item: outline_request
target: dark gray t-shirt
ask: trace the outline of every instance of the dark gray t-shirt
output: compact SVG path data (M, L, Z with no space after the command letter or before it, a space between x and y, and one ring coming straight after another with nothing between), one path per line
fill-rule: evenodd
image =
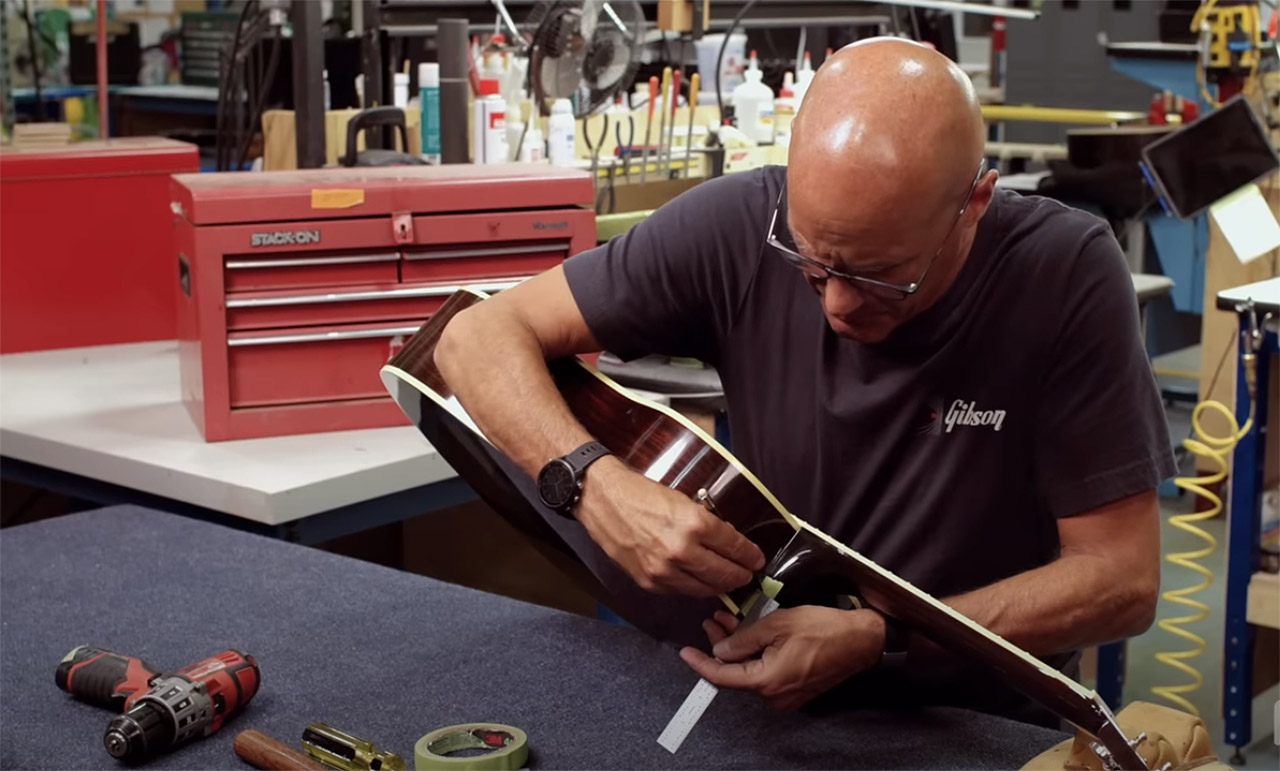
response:
M1106 222L1048 199L998 190L977 231L970 256L953 285L937 303L877 345L865 345L839 337L828 327L818 299L800 274L763 242L768 220L785 177L785 168L773 167L705 182L666 205L620 238L565 261L566 277L588 325L604 348L625 359L651 353L698 357L718 367L726 394L733 452L792 512L937 597L960 593L1045 564L1058 554L1056 521L1155 486L1175 471L1161 400L1141 340L1136 299L1123 256Z

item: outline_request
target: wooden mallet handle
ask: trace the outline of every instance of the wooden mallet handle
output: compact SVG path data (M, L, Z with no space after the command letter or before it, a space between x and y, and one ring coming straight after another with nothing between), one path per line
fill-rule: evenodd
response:
M325 767L303 754L256 730L246 730L239 733L234 740L234 749L237 755L256 768L272 771L318 770L326 771Z

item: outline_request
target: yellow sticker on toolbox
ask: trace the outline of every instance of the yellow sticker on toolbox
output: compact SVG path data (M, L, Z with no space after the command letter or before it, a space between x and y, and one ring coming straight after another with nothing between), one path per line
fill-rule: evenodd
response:
M312 189L311 194L311 208L316 209L341 209L354 207L364 203L364 189Z

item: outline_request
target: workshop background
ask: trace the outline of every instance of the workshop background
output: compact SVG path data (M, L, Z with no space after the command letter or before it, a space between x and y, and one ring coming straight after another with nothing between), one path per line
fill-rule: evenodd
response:
M1198 404L1217 402L1244 423L1240 330L1250 323L1222 293L1253 284L1279 295L1280 95L1276 0L1007 0L1003 2L764 0L2 0L0 43L0 540L15 529L127 502L589 617L610 615L471 490L406 419L379 381L378 370L459 284L497 291L621 233L673 197L709 178L785 162L792 118L817 67L839 46L877 34L919 39L959 62L978 88L988 129L987 155L1004 188L1054 197L1107 219L1125 249L1182 476L1161 486L1163 594L1157 626L1138 638L1086 652L1083 680L1116 708L1139 699L1192 709L1205 721L1218 757L1238 768L1279 769L1280 454L1277 356L1259 356L1266 373L1251 433ZM723 436L723 398L715 371L698 362L651 359L625 365L605 352L597 362L603 372ZM1191 157L1224 159L1211 183L1184 180L1175 169ZM1260 339L1275 352L1275 332L1262 303ZM1183 440L1205 435L1229 438L1192 449ZM1242 166L1226 155L1262 145ZM20 707L7 698L0 724Z

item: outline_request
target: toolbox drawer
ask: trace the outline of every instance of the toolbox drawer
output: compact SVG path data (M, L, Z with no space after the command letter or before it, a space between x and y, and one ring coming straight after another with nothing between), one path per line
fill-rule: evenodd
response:
M559 264L566 258L570 245L568 241L537 241L520 243L506 242L492 244L427 246L405 249L401 273L403 281L452 281L535 275Z
M342 325L234 333L228 337L230 405L232 409L311 402L335 401L386 397L387 393L380 379L379 370L393 354L425 321L425 316L410 322L387 324Z
M379 250L370 252L348 253L323 253L305 252L263 255L228 255L225 264L225 287L227 292L250 291L396 282L399 278L400 254L394 250Z
M445 300L460 288L457 284L434 284L415 286L396 286L392 288L344 288L340 291L325 293L289 293L273 292L228 297L226 302L227 330L240 330L389 321L424 318L435 312ZM515 285L516 280L500 282L468 283L471 287L487 293L494 293Z

